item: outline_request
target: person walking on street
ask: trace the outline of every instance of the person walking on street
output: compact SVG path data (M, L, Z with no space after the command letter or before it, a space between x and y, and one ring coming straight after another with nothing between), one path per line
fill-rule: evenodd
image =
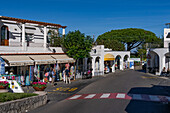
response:
M49 73L49 82L52 83L52 74L53 68L51 66Z
M71 83L69 73L69 69L67 67L65 71L66 79L66 84L69 83L70 84Z
M66 77L65 72L66 69L64 69L62 74L63 76L63 80L65 83L66 79L65 81Z
M54 86L55 79L56 75L56 73L55 69L53 69L52 74L52 85Z

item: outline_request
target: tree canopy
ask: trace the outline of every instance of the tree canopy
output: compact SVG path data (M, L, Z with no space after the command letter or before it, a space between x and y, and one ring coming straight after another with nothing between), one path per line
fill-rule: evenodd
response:
M69 56L74 58L75 59L81 58L90 57L90 56L89 52L91 51L93 40L90 36L84 36L86 35L82 33L78 30L76 31L72 31L72 32L70 31L66 36L64 39L63 45L66 50L66 52L68 55Z
M112 30L109 32L107 32L103 34L98 36L97 40L96 40L98 44L102 44L102 42L104 42L103 44L106 44L106 41L109 40L114 42L118 41L119 43L115 45L118 46L120 45L118 44L123 44L127 46L127 50L129 51L139 46L143 43L159 42L161 39L157 37L156 36L153 32L142 29L134 28L128 28L126 29ZM114 51L114 48L110 48L113 49Z
M109 40L102 40L97 42L98 45L105 45L105 48L109 48L113 50L114 51L124 51L125 49L124 43L123 45L120 41L116 40L112 39L114 40L110 39L107 39Z
M56 47L61 47L63 43L63 36L62 38L61 34L57 33L53 30L49 30L48 34L48 38L47 42L51 45L49 46Z

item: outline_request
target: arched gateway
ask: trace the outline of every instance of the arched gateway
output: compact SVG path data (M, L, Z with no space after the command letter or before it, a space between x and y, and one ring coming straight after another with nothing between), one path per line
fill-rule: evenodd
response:
M114 67L115 59L113 55L108 53L109 54L105 54L104 57L104 72L106 73L110 72L114 72Z

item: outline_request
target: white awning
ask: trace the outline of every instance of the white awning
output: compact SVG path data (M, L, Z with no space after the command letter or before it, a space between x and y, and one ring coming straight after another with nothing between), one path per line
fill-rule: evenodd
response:
M74 59L69 57L66 55L50 55L57 60L57 63L74 63L76 61Z
M30 65L34 65L34 61L30 59L27 55L9 55L11 56L7 55L8 56L5 55L3 56L1 56L6 62L9 66L23 66Z
M56 62L56 60L49 55L29 55L30 58L34 60L36 64L55 64Z

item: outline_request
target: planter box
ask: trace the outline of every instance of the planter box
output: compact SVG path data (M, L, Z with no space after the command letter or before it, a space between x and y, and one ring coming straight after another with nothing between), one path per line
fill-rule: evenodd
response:
M43 90L47 87L38 88L40 87L32 87L37 91L45 91Z

